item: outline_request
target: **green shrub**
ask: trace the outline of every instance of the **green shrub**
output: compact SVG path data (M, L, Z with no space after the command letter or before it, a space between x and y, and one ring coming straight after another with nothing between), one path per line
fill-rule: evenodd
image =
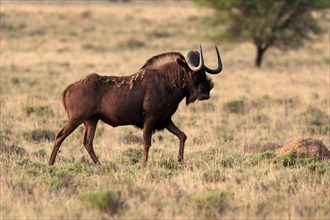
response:
M94 191L86 192L82 194L79 196L81 200L89 203L94 207L95 207L104 212L106 212L112 215L118 214L121 211L127 207L126 201L125 200L120 191L102 190L100 191Z

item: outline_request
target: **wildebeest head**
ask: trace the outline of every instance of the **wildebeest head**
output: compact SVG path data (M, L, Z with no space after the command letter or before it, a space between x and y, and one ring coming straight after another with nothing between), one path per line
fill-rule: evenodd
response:
M219 74L222 70L222 63L217 47L215 47L217 54L218 67L215 69L211 69L207 67L204 62L203 54L201 44L199 47L199 51L193 50L195 51L190 51L186 52L185 57L184 55L185 60L178 58L177 61L186 71L188 71L192 79L193 85L194 83L194 88L199 88L191 94L187 95L187 101L186 99L187 104L196 100L196 99L201 100L205 100L210 98L210 91L213 87L213 83L210 78L206 77L206 72L212 74Z

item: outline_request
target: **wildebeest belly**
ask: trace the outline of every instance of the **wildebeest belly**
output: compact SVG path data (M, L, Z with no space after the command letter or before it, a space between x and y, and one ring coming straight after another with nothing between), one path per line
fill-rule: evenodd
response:
M134 93L130 90L119 89L115 89L105 94L102 100L99 115L101 120L108 124L112 126L128 125L132 125L137 124L143 122L143 95Z

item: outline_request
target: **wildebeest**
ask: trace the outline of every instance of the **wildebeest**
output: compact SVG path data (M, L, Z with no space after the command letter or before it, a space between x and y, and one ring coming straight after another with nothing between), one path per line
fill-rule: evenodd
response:
M186 104L192 103L196 100L205 100L210 98L210 91L213 87L212 81L206 76L206 72L213 74L217 74L221 72L222 68L222 62L217 47L215 47L217 55L218 65L217 69L211 69L205 66L201 44L198 51L188 51L184 56L180 53L176 52L163 53L150 58L137 73L129 76L101 76L95 73L86 76L80 80L70 85L64 90L62 98L63 104L67 113L68 119L64 127L57 135L49 161L49 165L54 164L56 156L60 146L67 136L71 134L80 124L84 123L85 127L83 142L85 148L96 165L101 165L93 149L93 141L98 121L100 120L114 127L125 125L135 125L143 130L144 151L142 161L142 167L145 167L148 159L148 152L151 145L151 141L152 133L157 130L166 129L179 138L180 144L178 156L178 162L183 163L184 147L186 136L173 122L171 117L176 111L180 102L186 97Z

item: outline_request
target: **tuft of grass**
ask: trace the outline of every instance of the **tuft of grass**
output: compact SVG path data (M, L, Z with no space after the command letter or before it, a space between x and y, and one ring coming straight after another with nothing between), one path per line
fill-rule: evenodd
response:
M26 114L28 116L34 115L42 117L43 116L49 117L53 117L54 115L54 113L50 107L46 105L42 106L35 106L25 105L23 108L23 110Z
M82 46L82 50L83 49L86 51L88 51L96 53L106 53L109 49L105 46L101 45L89 44L85 44Z
M329 135L330 129L330 123L328 124L326 124L321 127L321 131L325 133L328 133Z
M16 77L11 77L10 80L11 83L15 85L19 85L21 82L20 78Z
M203 178L205 182L210 183L215 182L213 183L220 182L224 182L226 181L226 177L219 169L215 170L211 169L206 170L203 174Z
M73 174L67 171L60 171L62 172L57 172L56 175L52 176L49 181L50 186L54 189L59 190L63 188L73 187L72 186L71 182L72 183L74 176Z
M276 157L271 160L274 164L279 164L283 166L284 167L307 167L308 170L322 174L322 173L326 172L326 169L324 163L325 162L319 161L314 157L306 153L302 153L298 154L296 150L293 150L287 154Z
M142 149L136 148L129 148L122 152L122 164L134 165L140 162L142 157Z
M232 204L231 205L233 198L233 193L227 191L217 190L212 190L198 195L193 198L193 204L196 208L195 210L198 214L199 217L209 219L219 218L219 217L224 215L231 208Z
M149 180L157 182L157 181L169 179L173 174L173 171L170 169L161 168L153 167L154 168L149 168L147 172L147 176Z
M329 129L329 123L327 114L319 109L315 107L311 107L311 106L307 108L307 110L302 113L301 113L300 117L302 118L302 122L306 125L308 130L313 133L325 131Z
M13 145L8 145L1 141L0 142L0 152L3 154L12 155L18 157L24 157L28 155L27 151L24 148Z
M218 140L220 144L227 144L232 143L235 139L232 135L225 132L219 131L217 137Z
M246 164L251 165L256 165L262 162L262 161L271 159L275 157L275 152L270 150L269 151L261 152L263 153L254 154L249 158L247 158L246 163Z
M307 165L308 170L314 173L323 174L327 171L326 167L325 167L324 163L320 162L312 162Z
M220 160L220 164L224 167L229 168L234 168L232 167L240 165L244 162L245 158L241 155L237 154L230 154L232 155L228 154L230 155L226 155Z
M140 145L143 141L142 138L136 135L134 135L131 131L130 133L124 136L123 138L123 142L126 144L134 144L139 143Z
M127 49L132 50L139 49L143 47L145 47L145 42L134 38L129 38L129 39L125 41L118 44L117 47L120 49Z
M239 100L235 100L229 101L223 104L223 109L226 113L243 114L245 113L245 105L246 105L244 100L242 99L237 99Z
M290 167L296 165L297 165L298 161L297 151L295 150L293 150L287 154L274 158L273 162L276 164L281 164L285 167Z
M206 103L202 105L202 110L205 112L215 112L216 110L216 106L211 102L206 102Z
M159 28L155 30L150 33L149 34L150 37L159 38L166 38L171 37L171 34L165 29L159 29Z
M35 152L33 152L33 155L37 157L44 158L48 157L47 156L47 153L45 149L41 149Z
M158 162L159 167L169 170L176 170L178 167L178 162L172 158L170 157L164 157L166 158L161 158Z
M125 199L120 191L117 191L105 189L104 190L96 191L91 191L83 193L79 195L80 200L87 202L93 206L94 207L98 208L100 211L105 212L113 216L119 213L128 207Z
M25 140L33 142L39 143L43 141L50 141L54 140L55 136L56 135L54 131L46 129L34 129L34 130L22 133Z

